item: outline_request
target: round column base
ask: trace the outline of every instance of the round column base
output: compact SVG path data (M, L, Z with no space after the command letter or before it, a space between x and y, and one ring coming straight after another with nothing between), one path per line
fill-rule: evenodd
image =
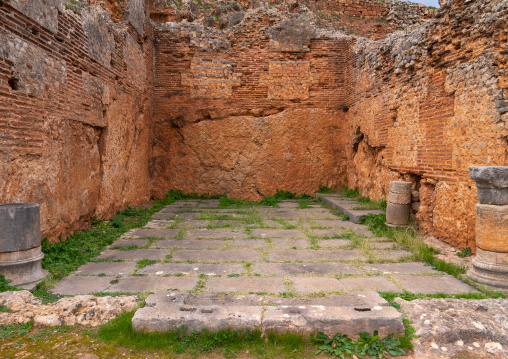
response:
M48 272L42 268L42 260L44 256L40 246L26 251L8 252L0 253L0 274L4 275L6 279L11 280L10 285L30 290L35 289L37 284L47 276Z

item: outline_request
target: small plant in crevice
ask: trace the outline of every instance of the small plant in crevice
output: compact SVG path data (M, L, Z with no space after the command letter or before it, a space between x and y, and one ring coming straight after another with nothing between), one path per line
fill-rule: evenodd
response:
M459 252L457 254L458 257L463 258L472 256L472 251L470 247L468 247Z
M319 346L315 353L317 355L323 353L342 358L355 356L362 359L366 354L372 358L386 358L386 352L393 356L398 356L406 354L401 346L401 342L395 338L391 334L382 339L376 330L373 336L366 332L361 332L358 340L354 341L345 335L338 333L330 339L326 334L320 332L316 335L311 335L312 341Z

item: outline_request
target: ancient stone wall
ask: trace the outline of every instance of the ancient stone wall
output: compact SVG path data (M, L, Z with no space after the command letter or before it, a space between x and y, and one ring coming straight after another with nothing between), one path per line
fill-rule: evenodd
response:
M261 10L247 13L242 23L227 31L205 28L198 24L166 23L155 28L155 78L154 155L152 168L155 195L159 196L170 188L178 188L187 191L222 193L246 199L259 199L274 192L277 188L300 192L314 192L320 184L336 185L344 180L344 155L340 141L345 111L351 103L350 39L319 38L311 25L297 17L285 20L278 17L279 12Z
M426 5L411 3L406 1L394 0L386 0L382 1L376 0L298 0L298 2L305 5L310 9L314 11L318 10L321 11L334 12L355 17L385 19L386 21L393 22L396 27L406 27L423 23L430 18L434 14L436 10L425 6Z
M112 23L109 11L74 3L77 14L65 7L63 2L58 0L42 0L32 1L0 1L0 174L0 202L36 202L41 204L41 222L43 235L53 240L66 236L74 230L88 226L94 215L108 218L118 210L129 205L139 205L148 200L150 195L148 165L150 153L148 144L152 105L152 80L153 50L151 29L144 19L143 1L130 0L129 4L130 14L120 22Z
M419 194L420 204L417 217L424 231L457 246L474 248L474 235L476 188L468 173L469 165L491 166L508 164L508 53L507 49L508 29L508 4L504 1L460 1L445 5L430 22L405 35L392 35L383 41L357 40L354 50L354 104L346 116L349 127L348 163L348 185L359 188L362 194L379 199L387 197L389 180L402 179L412 181Z

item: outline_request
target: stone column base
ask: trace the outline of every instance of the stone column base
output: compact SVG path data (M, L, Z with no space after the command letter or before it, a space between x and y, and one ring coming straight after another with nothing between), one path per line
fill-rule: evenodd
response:
M42 269L42 260L44 256L39 245L38 247L23 251L9 252L0 253L0 274L4 274L5 278L11 280L10 285L20 287L24 289L32 290L35 289L37 283L41 282L47 275L49 271Z
M505 290L508 289L508 253L494 252L487 251L477 248L477 256L473 259L472 264L473 265L472 269L467 272L467 277L478 283Z

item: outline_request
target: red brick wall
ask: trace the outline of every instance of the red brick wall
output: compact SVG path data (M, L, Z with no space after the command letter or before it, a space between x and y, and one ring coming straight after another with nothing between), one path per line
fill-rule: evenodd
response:
M191 26L172 24L170 28L162 26L155 33L155 53L154 172L155 190L158 195L173 187L189 191L219 192L242 198L256 199L274 192L277 188L303 192L314 192L320 184L337 183L343 175L336 172L340 162L338 136L332 132L343 125L344 110L351 104L350 40L312 39L305 45L286 44L255 34L239 30L232 41L219 50L207 49L220 41L227 43L226 38L206 39ZM231 141L231 133L243 132L236 144L225 143L223 147L202 141ZM224 152L225 147L242 159L232 159L230 154ZM313 147L320 157L313 158ZM241 152L252 145L249 153ZM230 160L231 166L224 166ZM285 142L284 135L291 144Z
M74 230L88 226L93 216L110 217L118 210L129 205L139 205L149 199L148 177L149 139L148 125L151 118L151 76L142 77L143 83L136 74L150 74L152 65L153 51L150 28L146 27L147 41L129 24L123 24L121 29L108 20L98 20L91 15L87 20L63 9L41 8L41 12L47 11L57 30L45 27L24 13L2 2L0 6L0 173L0 203L17 202L40 202L43 235L55 240L60 236L64 238Z

